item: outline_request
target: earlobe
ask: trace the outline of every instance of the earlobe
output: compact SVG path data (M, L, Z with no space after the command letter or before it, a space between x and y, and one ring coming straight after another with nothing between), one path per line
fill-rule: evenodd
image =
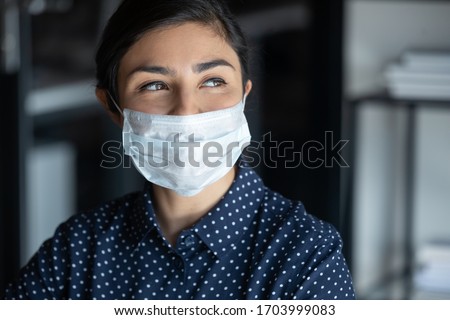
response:
M106 90L98 88L96 88L95 93L98 101L99 101L103 108L108 108L108 104Z
M121 127L123 126L123 120L122 116L118 113L112 111L109 105L108 92L104 89L96 88L96 89L95 93L98 100L107 113L114 123Z
M252 87L252 82L251 80L247 80L246 85L245 83L244 94L246 96L248 96L251 91Z

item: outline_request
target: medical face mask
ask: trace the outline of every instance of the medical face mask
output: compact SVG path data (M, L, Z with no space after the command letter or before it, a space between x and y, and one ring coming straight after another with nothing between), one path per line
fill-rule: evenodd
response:
M224 109L192 115L167 115L149 114L131 110L126 108L123 112L116 106L123 116L123 145L125 153L131 157L134 165L147 180L157 185L171 189L184 196L193 196L221 178L232 168L240 156L243 150L249 143L251 138L244 112L245 99L234 106Z

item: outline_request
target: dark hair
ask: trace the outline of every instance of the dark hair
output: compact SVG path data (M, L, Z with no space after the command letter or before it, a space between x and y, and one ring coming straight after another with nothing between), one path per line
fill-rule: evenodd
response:
M238 55L242 71L243 81L248 79L248 49L246 40L238 24L225 3L220 0L124 0L109 20L104 30L96 55L96 66L97 88L108 90L114 99L118 102L117 81L117 75L121 59L133 44L137 42L146 32L158 28L181 24L187 22L197 22L211 26L219 32ZM108 97L111 110L117 111L112 105L112 101Z

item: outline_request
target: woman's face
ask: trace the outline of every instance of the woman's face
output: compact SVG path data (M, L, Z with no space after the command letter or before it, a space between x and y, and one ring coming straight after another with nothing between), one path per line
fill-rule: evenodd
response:
M151 31L146 34L130 48L121 61L118 74L118 85L121 107L143 112L154 114L189 115L226 108L236 105L243 98L244 92L240 62L236 53L228 43L211 27L196 23L185 23L181 25ZM251 90L251 82L247 81L245 88L245 95Z

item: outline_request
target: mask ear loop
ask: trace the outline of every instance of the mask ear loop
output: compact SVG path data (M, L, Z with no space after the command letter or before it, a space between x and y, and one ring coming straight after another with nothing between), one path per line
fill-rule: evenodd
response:
M123 118L124 116L123 112L120 108L108 90L106 91L109 97L113 103L116 108L122 116Z
M244 94L242 101L244 108L243 106L244 112L246 108L246 104L247 94Z

